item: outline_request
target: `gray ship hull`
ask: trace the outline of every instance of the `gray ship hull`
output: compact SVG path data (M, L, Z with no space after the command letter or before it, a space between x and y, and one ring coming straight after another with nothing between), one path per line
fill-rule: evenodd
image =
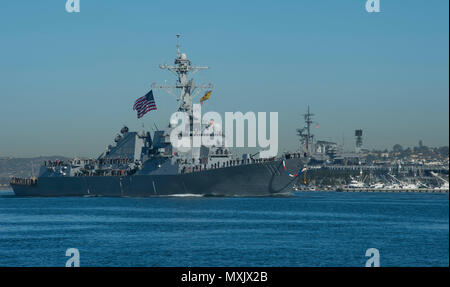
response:
M14 191L17 196L86 196L137 197L164 196L186 194L212 196L270 196L291 193L293 185L297 179L287 175L285 171L281 160L266 162L206 170L197 172L173 175L150 175L114 176L90 176L68 177L39 177L36 185L12 185ZM298 171L303 165L299 158L286 159L286 166L293 173Z

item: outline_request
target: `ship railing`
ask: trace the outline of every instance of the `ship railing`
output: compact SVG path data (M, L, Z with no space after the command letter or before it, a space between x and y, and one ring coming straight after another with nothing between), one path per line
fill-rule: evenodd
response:
M122 176L129 175L136 172L136 170L128 169L107 169L105 170L85 170L80 172L76 172L73 176L86 176L90 177L97 176Z
M181 168L181 173L191 173L222 168L245 165L264 163L273 162L281 159L282 158L272 157L270 158L255 158L237 159L233 159L226 161L217 162L213 164L202 163L192 166L188 166L190 167L185 166ZM292 153L286 158L301 158L302 155L299 153ZM187 164L187 161L177 160L177 163L182 163Z
M10 185L17 185L30 186L37 185L38 181L38 180L36 177L26 178L12 177L10 180Z
M81 165L89 166L98 165L112 164L111 165L129 164L137 162L133 159L125 158L103 158L101 159L94 159L78 160L80 159L74 160L64 161L62 160L50 161L45 161L44 164L45 166L50 167L66 166Z

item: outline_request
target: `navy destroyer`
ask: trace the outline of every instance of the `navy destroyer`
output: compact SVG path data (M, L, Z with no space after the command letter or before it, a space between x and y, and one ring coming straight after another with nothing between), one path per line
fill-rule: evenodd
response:
M28 178L12 178L10 184L17 196L134 196L138 197L190 195L201 196L269 196L289 194L304 166L308 155L301 153L287 153L280 157L262 158L245 154L239 158L232 154L231 150L223 145L193 147L186 150L175 148L169 139L173 127L170 123L166 129L154 131L153 136L148 131L136 132L123 127L115 138L115 144L108 146L105 152L95 159L85 159L77 158L67 161L48 161L41 166L38 177ZM193 66L185 54L180 52L179 35L176 58L173 65L160 65L160 68L173 72L177 76L176 84L170 87L179 91L178 106L177 110L192 115L193 106L191 93L196 89L211 89L212 85L196 86L191 74L209 68ZM169 87L153 84L154 89ZM190 116L190 125L192 125L192 116Z

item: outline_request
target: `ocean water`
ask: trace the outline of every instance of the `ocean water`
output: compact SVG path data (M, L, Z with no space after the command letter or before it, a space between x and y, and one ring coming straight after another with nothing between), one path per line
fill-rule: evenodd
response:
M26 198L14 197L11 192L1 191L0 196L0 266L64 266L69 258L65 255L67 248L77 248L80 253L80 266L317 266L364 266L367 259L364 254L369 247L379 249L381 266L449 266L449 194L373 193L339 193L331 192L297 193L290 197L274 198L192 198Z

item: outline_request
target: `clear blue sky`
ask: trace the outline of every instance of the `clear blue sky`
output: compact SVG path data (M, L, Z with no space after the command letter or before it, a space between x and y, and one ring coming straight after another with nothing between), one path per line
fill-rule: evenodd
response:
M182 33L182 48L196 65L210 65L211 70L198 73L197 82L212 82L215 88L210 100L204 105L205 109L219 111L279 111L280 150L295 149L298 142L294 129L303 125L301 116L309 103L321 127L315 130L317 138L342 142L343 134L348 148L353 142L353 129L364 128L366 148L390 148L397 143L413 147L421 138L426 145L435 146L449 145L449 2L445 0L413 0L405 1L381 0L381 13L366 13L364 0L244 1L155 1L81 0L81 13L70 14L65 11L65 0L38 1L8 0L0 4L0 156L34 156L38 155L97 156L109 144L124 123L134 130L142 127L131 108L134 100L147 92L152 82L174 81L173 76L157 66L162 63L171 63L175 55L175 34ZM176 107L176 99L159 90L154 94L159 110L146 115L144 122L148 128L155 122L162 128Z

